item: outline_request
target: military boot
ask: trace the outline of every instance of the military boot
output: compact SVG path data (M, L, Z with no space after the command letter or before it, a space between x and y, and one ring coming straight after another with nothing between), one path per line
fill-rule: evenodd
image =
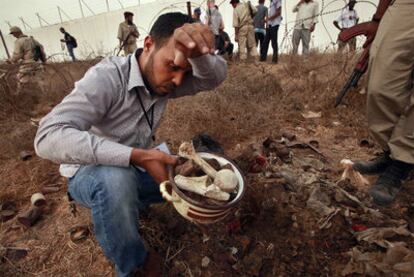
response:
M353 169L361 173L362 174L372 175L379 174L383 173L390 164L391 164L392 160L390 157L390 153L389 152L385 152L380 155L374 159L369 161L355 161L353 165Z
M379 177L375 185L369 189L369 193L372 198L376 204L385 206L391 203L395 198L399 191L401 187L401 183L407 178L414 165L399 161L392 160L389 166L385 170Z

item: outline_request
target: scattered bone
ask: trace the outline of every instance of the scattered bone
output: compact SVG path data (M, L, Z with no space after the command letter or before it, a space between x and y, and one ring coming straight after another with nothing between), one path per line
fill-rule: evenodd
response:
M238 180L234 172L224 169L217 171L207 162L203 159L196 153L192 143L184 142L179 148L179 155L186 158L193 160L196 164L200 166L203 171L214 180L214 184L222 190L226 192L230 192L235 190L238 184Z
M342 181L347 179L351 179L360 187L369 186L370 184L368 180L364 178L361 174L353 169L353 164L354 164L351 160L347 159L344 159L339 163L343 166L344 170L340 180Z
M88 226L82 225L84 226L76 226L72 228L69 230L70 236L71 241L76 243L80 242L84 240L88 237L89 233L89 229Z
M58 187L48 186L43 187L41 188L41 192L44 194L48 194L55 193L60 191L60 188Z
M33 206L40 207L46 205L46 200L45 196L41 193L36 193L31 196L31 202Z
M26 227L28 228L34 225L41 216L42 214L42 209L38 207L34 206L30 206L32 207L27 211L17 217L17 220Z
M365 241L369 243L374 243L384 248L388 248L393 245L386 240L387 239L397 236L412 236L412 233L408 231L407 226L401 226L399 227L390 227L374 228L370 228L366 230L356 233L356 237L358 241Z
M177 186L181 189L192 192L210 198L220 201L228 201L230 198L230 194L221 190L214 184L210 184L209 178L208 176L196 177L188 177L177 175L174 179Z
M201 266L204 268L208 267L208 266L210 263L210 258L209 258L206 256L202 258L202 261Z
M322 116L322 112L318 112L308 111L303 113L302 112L302 116L306 119L311 119L320 118Z

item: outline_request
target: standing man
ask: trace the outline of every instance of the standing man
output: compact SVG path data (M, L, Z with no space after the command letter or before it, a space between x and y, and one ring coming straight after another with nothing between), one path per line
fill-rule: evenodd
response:
M215 1L213 0L207 0L207 8L205 12L201 15L201 23L202 23L209 26L215 37L215 45L216 49L218 49L220 30L224 25L223 21L222 16L219 11L217 6L215 6Z
M66 45L68 52L72 59L72 61L75 61L76 59L74 54L73 49L77 47L77 42L75 38L68 33L67 33L63 27L61 27L60 30L60 32L64 34L64 39L61 39L61 43L62 42L66 43Z
M146 210L152 204L162 200L158 184L168 179L167 165L174 165L177 158L152 148L153 138L169 99L194 94L201 91L212 90L224 81L227 71L227 64L221 57L210 53L214 53L214 37L209 27L193 22L190 16L180 13L165 13L156 20L144 42L144 47L125 57L108 57L90 69L80 81L76 82L74 90L46 116L42 120L35 139L35 148L38 155L61 164L60 171L62 175L69 178L68 189L71 196L78 202L91 209L93 223L96 237L106 257L114 263L118 277L131 276L136 269L142 267L145 272L143 276L161 276L162 261L154 252L148 252L139 234L139 213Z
M264 5L265 1L266 0L259 0L259 5L256 6L257 12L255 16L254 17L254 25L255 37L256 45L260 47L259 48L260 50L263 46L263 42L266 34L266 30L265 26L268 13L268 8Z
M123 49L124 53L125 56L129 54L132 54L137 48L137 44L136 42L140 35L138 31L137 27L133 22L133 18L134 14L132 12L126 11L124 14L125 21L119 24L118 33L119 45L120 49Z
M278 60L278 30L282 20L282 5L281 0L271 0L269 10L267 21L267 25L266 34L263 45L261 48L261 56L260 61L266 61L267 57L267 54L269 46L269 43L271 40L273 52L272 63L277 64Z
M367 162L356 161L354 165L354 169L364 174L379 174L379 178L369 192L376 204L383 205L389 204L394 200L400 189L403 181L407 178L414 165L414 95L412 74L414 66L414 2L410 0L395 0L392 5L392 0L380 0L378 11L374 16L370 26L373 31L378 27L378 31L370 49L367 113L368 123L371 134L376 140L384 151L377 159ZM380 7L391 3L379 23Z
M298 4L293 7L293 12L297 14L292 40L293 46L293 54L298 54L298 47L301 40L302 42L303 54L309 54L309 46L311 37L311 33L315 30L315 26L318 21L317 18L319 14L319 5L317 1L311 0L301 0Z
M12 56L8 62L13 63L17 63L21 64L17 75L18 85L18 93L22 86L30 81L38 81L36 77L39 71L43 69L41 62L46 62L46 55L43 47L37 40L22 33L22 31L18 26L14 26L10 28L10 32L16 39Z
M254 30L253 19L257 11L255 7L251 5L250 1L244 3L240 3L239 0L231 0L230 3L234 8L233 13L233 26L235 29L235 41L238 42L240 59L242 61L246 61L248 54L253 58L258 56L255 40L255 35Z
M354 7L356 3L356 0L350 0L347 6L341 11L341 15L333 23L336 28L341 31L352 27L359 23L359 17ZM338 40L338 52L342 52L346 45L348 44L351 52L356 50L356 37L351 38L347 43L341 42L343 41Z

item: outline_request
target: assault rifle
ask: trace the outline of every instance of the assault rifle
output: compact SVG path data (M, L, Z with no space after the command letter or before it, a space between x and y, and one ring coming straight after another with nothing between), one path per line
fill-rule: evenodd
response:
M343 88L337 96L335 103L335 107L339 106L347 93L352 87L357 87L359 80L366 71L368 67L369 56L370 46L376 35L379 23L388 7L395 1L393 0L381 0L373 17L372 21L359 24L347 29L342 30L339 35L338 38L340 41L345 42L357 36L361 35L365 35L367 39L363 46L364 50L354 68L353 72Z

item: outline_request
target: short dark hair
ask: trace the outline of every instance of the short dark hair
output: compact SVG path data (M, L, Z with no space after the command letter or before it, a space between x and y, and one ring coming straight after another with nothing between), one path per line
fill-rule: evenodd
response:
M265 2L265 0L259 0L259 1L260 4L264 4Z
M61 26L59 30L61 31L65 31L66 30L62 27Z
M129 11L125 11L127 12L124 12L124 16L125 18L129 16L133 16L135 15L131 12Z
M161 46L168 41L168 40L173 34L176 29L182 26L187 23L192 23L194 22L192 18L185 14L177 12L170 12L172 13L167 13L160 16L158 18L153 25L149 33L155 43L156 47L160 47Z

